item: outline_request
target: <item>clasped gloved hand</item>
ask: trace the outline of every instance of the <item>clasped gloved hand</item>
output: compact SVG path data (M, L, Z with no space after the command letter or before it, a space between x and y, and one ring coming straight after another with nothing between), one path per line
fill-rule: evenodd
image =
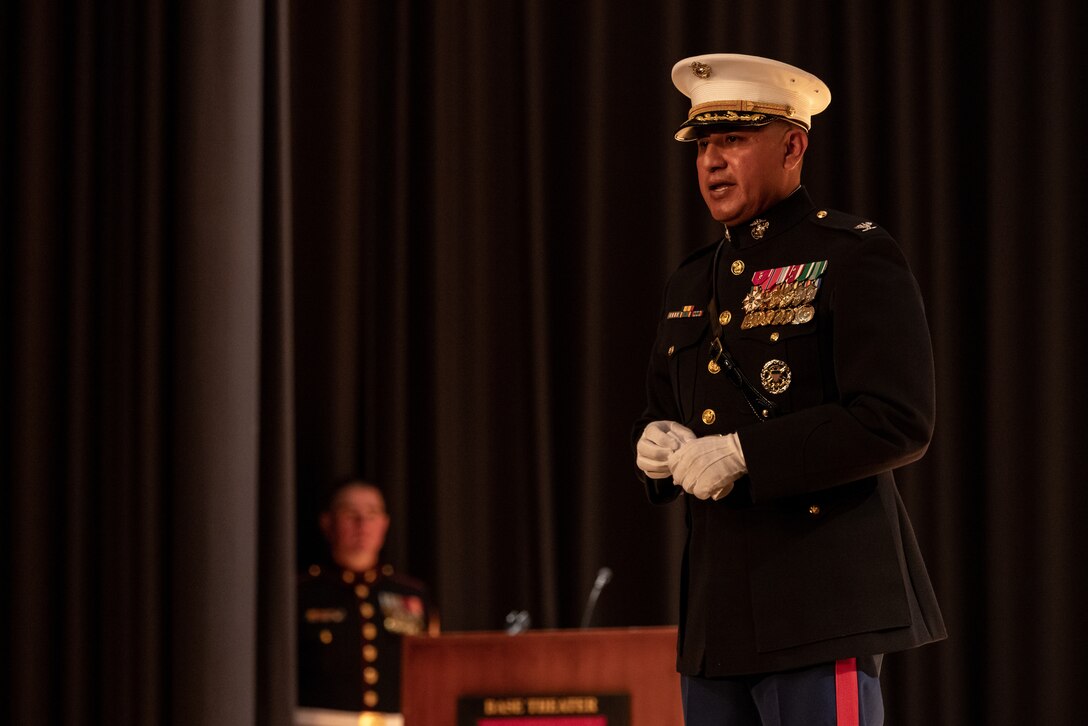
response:
M697 498L718 500L726 496L732 491L735 481L748 472L737 433L727 435L696 438L685 443L668 457L667 465L675 483Z
M669 457L685 443L696 439L694 432L684 426L673 421L654 421L646 426L636 446L636 465L651 479L664 479L672 475L668 463Z

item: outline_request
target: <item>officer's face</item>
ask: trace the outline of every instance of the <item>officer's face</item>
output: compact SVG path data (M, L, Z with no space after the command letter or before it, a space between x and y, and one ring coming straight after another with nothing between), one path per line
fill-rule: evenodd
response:
M333 551L345 555L357 554L361 552L376 554L382 549L389 522L381 492L371 487L350 485L338 492L327 515L325 530Z
M698 140L697 168L700 190L713 218L720 223L732 225L749 220L792 193L800 181L800 159L808 138L799 128L781 122L776 122L763 127L728 130L710 134ZM802 145L798 153L797 143Z

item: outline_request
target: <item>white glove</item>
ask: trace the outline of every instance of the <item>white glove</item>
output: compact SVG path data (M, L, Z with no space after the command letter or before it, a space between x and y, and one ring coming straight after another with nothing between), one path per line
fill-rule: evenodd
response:
M748 472L737 433L727 435L702 437L686 443L668 457L668 464L675 483L697 498L718 500L731 493L735 481Z
M636 464L650 479L666 479L672 474L668 464L669 457L685 443L696 439L694 432L684 426L672 421L654 421L646 426L636 446Z

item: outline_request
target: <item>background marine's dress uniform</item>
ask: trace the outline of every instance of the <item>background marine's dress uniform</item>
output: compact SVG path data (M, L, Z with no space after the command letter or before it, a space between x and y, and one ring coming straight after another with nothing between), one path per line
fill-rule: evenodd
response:
M426 588L413 578L398 574L387 564L365 572L354 572L331 564L311 566L301 578L297 592L299 661L299 705L305 707L358 711L400 712L401 638L406 635L426 634L433 611Z
M700 437L738 432L749 473L720 501L684 496L688 531L682 571L678 671L708 677L771 672L904 649L945 637L945 625L890 470L920 458L929 444L934 420L933 358L919 290L897 245L884 230L863 219L815 207L803 187L755 219L729 229L729 240L700 249L684 261L668 282L647 378L648 406L632 431L635 442L650 421L671 420L686 425ZM729 378L713 345L713 317L719 322L721 339L750 383L777 406L778 414L764 419ZM683 492L670 479L645 479L651 501L665 504Z

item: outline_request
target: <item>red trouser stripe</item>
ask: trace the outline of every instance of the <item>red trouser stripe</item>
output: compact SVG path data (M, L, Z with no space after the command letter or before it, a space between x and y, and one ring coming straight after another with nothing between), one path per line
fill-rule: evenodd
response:
M836 661L835 669L837 726L859 726L859 708L858 683L855 658Z

